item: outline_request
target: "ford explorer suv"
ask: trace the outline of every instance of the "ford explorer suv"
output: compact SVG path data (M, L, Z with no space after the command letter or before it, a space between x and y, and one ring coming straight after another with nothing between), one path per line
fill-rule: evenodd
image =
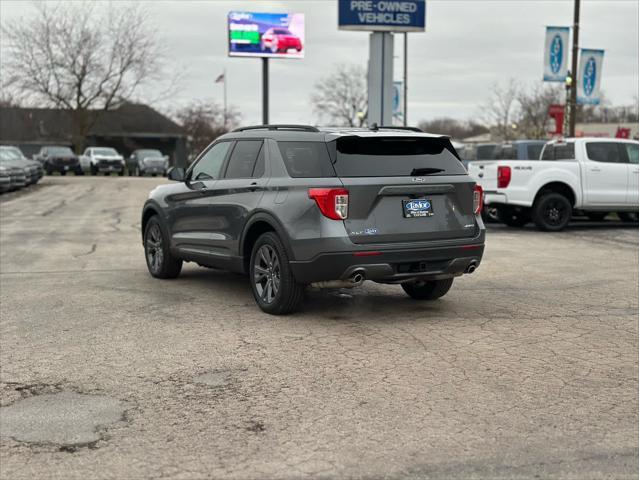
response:
M323 129L308 126L272 125L241 128L222 136L204 150L186 171L176 167L168 173L173 183L156 187L150 194L141 214L142 238L148 270L154 278L177 278L185 261L248 275L257 306L270 315L292 312L302 301L305 287L340 288L358 287L365 281L399 285L412 299L433 300L446 294L456 277L474 271L479 266L484 250L485 229L481 219L482 191L466 172L448 137L428 134L411 128Z
M539 160L529 161L501 160L469 163L469 173L484 188L486 208L496 208L498 218L508 226L521 227L532 221L539 229L547 231L558 231L565 228L575 212L582 212L593 220L602 220L609 212L616 212L620 219L627 222L639 222L639 142L632 140L605 138L570 138L548 142L543 148Z

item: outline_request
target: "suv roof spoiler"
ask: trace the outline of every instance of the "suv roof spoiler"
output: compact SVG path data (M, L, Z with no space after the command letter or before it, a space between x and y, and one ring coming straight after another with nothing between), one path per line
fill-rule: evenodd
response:
M382 129L389 130L398 130L411 131L421 133L425 133L421 129L416 127L402 126L379 126L375 123L373 123L369 128L369 129L374 131Z
M315 127L308 125L284 124L271 124L269 125L258 125L242 127L233 130L233 132L239 132L251 130L269 130L273 131L280 130L298 130L310 132L319 132L320 130Z

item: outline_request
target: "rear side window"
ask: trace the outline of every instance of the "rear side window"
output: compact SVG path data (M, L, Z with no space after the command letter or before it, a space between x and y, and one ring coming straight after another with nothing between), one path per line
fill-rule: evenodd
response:
M593 161L609 163L626 163L624 158L622 159L618 143L610 142L591 142L586 144L586 149L588 158Z
M225 178L233 179L234 178L253 178L258 158L262 149L263 140L239 140L236 144L231 154L226 171ZM261 172L259 176L263 174L264 169L262 160Z
M294 178L311 178L334 177L336 172L333 169L325 142L295 142L279 141L278 146L280 151L289 175Z
M347 177L422 176L427 175L464 175L466 171L454 150L449 140L445 138L424 138L396 137L377 138L355 137L343 137L336 140L336 160L334 166L339 177Z
M574 143L568 143L566 144L549 144L544 148L541 159L550 161L557 160L575 160Z

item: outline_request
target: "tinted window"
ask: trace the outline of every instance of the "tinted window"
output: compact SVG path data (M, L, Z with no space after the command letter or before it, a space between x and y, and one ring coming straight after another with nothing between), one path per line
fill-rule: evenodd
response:
M543 144L530 144L526 146L527 152L527 159L532 160L539 160L543 146Z
M197 162L192 169L190 177L191 180L206 180L219 178L221 167L231 142L220 142L208 150Z
M237 142L234 148L229 161L225 176L225 178L249 178L253 177L254 169L256 165L256 161L260 152L263 142L262 140L242 140Z
M495 155L496 158L501 159L511 159L513 160L518 159L517 153L515 147L511 145L505 145L498 149L499 153Z
M626 150L630 164L639 164L639 144L626 143L622 145L626 148Z
M574 143L569 143L567 144L547 144L543 151L542 156L542 160L570 160L575 159L574 147Z
M278 142L278 146L285 164L287 170L290 176L294 178L311 178L334 177L335 173L331 165L326 143L322 142Z
M73 154L72 150L68 147L47 147L43 150L45 151L50 155L69 155L69 156L73 155Z
M496 158L496 151L497 145L481 145L477 146L476 151L476 160L492 160Z
M594 142L585 144L588 158L593 161L611 163L626 163L621 157L621 153L617 143L611 142Z
M338 176L345 177L419 176L430 175L465 174L466 171L457 156L449 140L444 138L401 138L396 137L378 138L345 137L336 140L336 161L334 166Z

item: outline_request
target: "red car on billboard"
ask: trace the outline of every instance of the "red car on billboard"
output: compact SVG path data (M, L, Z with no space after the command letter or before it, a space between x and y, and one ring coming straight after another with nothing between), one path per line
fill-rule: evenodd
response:
M286 52L290 49L294 49L299 53L302 49L302 43L300 38L292 33L287 28L270 28L265 31L261 38L261 47L263 51L269 50L273 53L282 52Z

